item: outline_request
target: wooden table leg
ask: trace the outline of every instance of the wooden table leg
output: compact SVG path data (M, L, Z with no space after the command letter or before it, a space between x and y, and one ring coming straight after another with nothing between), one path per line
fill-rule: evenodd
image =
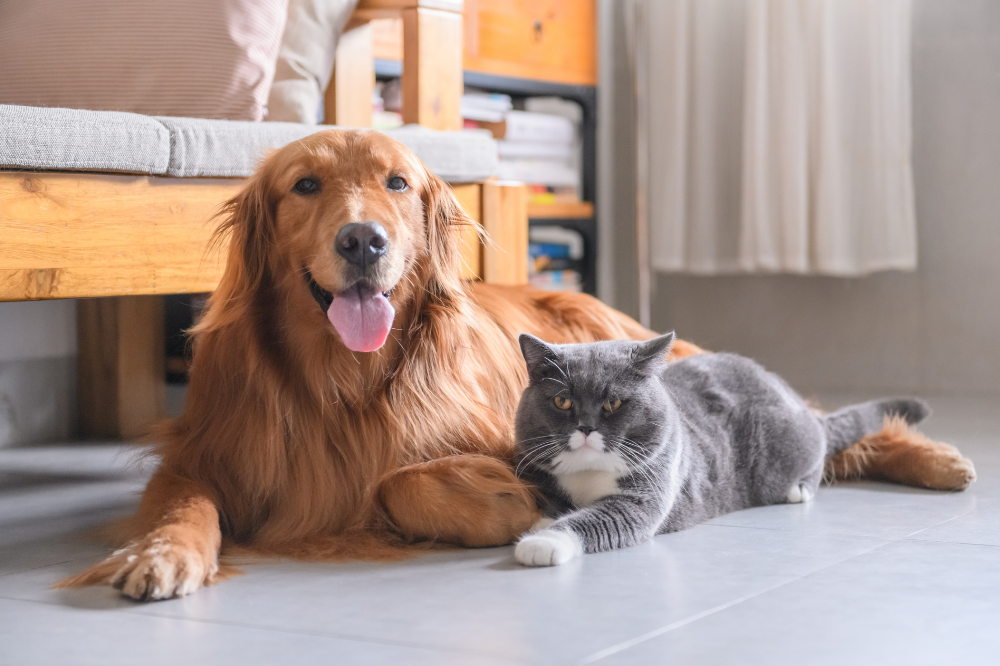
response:
M133 439L147 434L153 421L163 416L165 383L163 302L161 296L122 296L106 298L82 299L78 305L78 355L79 426L83 436Z

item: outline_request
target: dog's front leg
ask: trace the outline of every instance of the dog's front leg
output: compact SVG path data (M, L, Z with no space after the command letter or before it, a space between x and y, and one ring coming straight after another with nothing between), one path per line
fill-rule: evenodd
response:
M105 583L111 584L126 596L139 600L163 599L183 596L215 581L218 574L218 558L221 540L218 510L212 498L195 484L160 470L152 477L145 491L135 519L138 533L143 535L92 568L61 583L59 587L77 587Z
M532 490L515 475L507 463L487 456L466 454L451 456L404 467L389 475L379 486L378 498L393 526L406 537L415 540L430 540L470 547L496 546L511 543L532 526L540 516Z

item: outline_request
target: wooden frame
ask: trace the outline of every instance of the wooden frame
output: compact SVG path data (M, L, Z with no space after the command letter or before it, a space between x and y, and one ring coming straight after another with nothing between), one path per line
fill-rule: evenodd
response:
M209 245L216 226L213 220L220 204L238 192L242 179L174 178L85 173L0 172L0 301L11 301L148 295L209 292L216 287L224 268L225 244ZM470 216L484 227L491 240L487 247L480 244L477 229L463 230L463 278L516 285L527 281L527 195L520 183L484 182L452 185L453 192Z

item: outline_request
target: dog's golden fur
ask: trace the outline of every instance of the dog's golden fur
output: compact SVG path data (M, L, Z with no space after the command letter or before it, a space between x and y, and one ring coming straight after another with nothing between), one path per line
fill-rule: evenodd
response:
M512 417L526 377L515 336L525 331L554 342L650 337L653 333L589 296L460 282L457 231L471 222L440 179L430 174L408 150L383 135L368 131L327 131L274 152L224 210L223 232L230 240L227 269L203 319L193 332L194 353L185 412L158 432L160 463L127 530L127 547L66 584L111 582L134 598L161 598L190 592L219 578L218 555L223 538L261 551L310 558L391 556L408 542L433 540L467 546L507 544L538 518L532 491L515 477L509 464L514 444ZM341 226L359 220L378 220L390 235L391 250L372 279L391 293L397 316L385 346L373 353L348 351L310 293L304 271L333 294L349 286L347 267L332 247ZM933 456L920 458L914 466L936 476L938 488L962 485ZM320 193L304 197L292 191L295 183L306 176L321 183ZM407 192L388 191L386 181L397 174L410 183ZM678 341L676 356L700 352L696 346ZM905 454L906 434L891 436ZM874 467L870 457L854 473ZM922 483L919 469L907 482Z

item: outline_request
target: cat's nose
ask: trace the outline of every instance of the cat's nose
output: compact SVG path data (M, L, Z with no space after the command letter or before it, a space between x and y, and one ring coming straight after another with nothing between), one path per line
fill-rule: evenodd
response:
M596 429L596 428L589 426L580 424L578 428L585 436L588 435Z

